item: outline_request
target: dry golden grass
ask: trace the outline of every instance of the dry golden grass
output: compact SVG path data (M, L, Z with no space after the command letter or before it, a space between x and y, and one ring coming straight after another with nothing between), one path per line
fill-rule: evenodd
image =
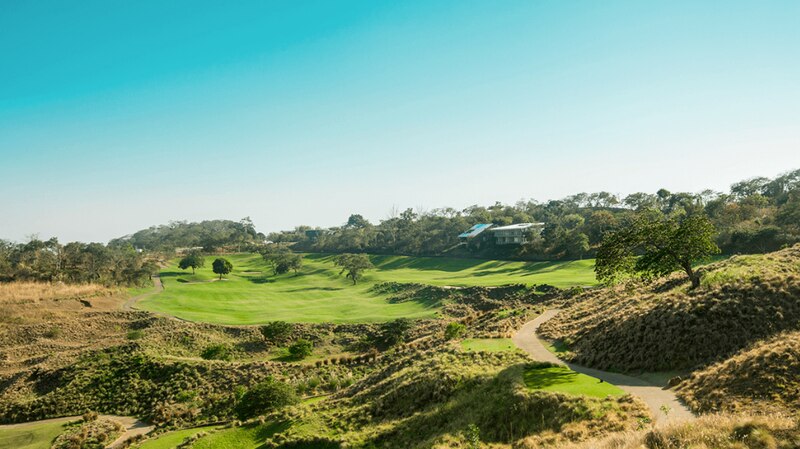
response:
M747 411L770 412L783 409L800 409L800 332L789 332L777 336L740 352L731 358L696 372L678 387L680 396L696 410L704 412L727 411Z
M787 449L800 447L800 430L794 420L788 417L772 415L768 417L733 415L706 415L691 423L678 424L649 431L629 432L621 432L605 438L576 444L560 444L556 447L563 449L682 449L686 448L699 449ZM535 449L553 446L523 445L519 449Z
M96 349L123 342L133 314L119 311L125 296L122 290L109 288L98 285L72 285L59 283L15 282L11 283L0 283L0 375L9 374L36 367L59 366L73 362L79 353L87 349Z
M105 287L100 285L90 284L80 284L74 285L59 283L17 282L11 283L0 283L0 306L12 304L17 304L34 303L40 301L49 301L79 299L90 297L105 296L109 296L119 292L118 290Z
M83 284L73 285L57 283L15 282L13 283L0 283L0 325L47 323L54 324L86 312L118 310L124 298L124 292L119 289L114 289L92 284Z

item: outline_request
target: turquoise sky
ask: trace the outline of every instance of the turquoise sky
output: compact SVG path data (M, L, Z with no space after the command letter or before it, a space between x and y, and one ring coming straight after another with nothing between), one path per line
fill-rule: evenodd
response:
M635 191L725 189L734 181L757 175L771 176L800 166L800 1L401 1L320 2L92 1L60 1L0 2L0 238L23 240L27 235L101 241L169 220L252 217L259 229L269 231L305 224L328 226L343 223L350 213L361 213L375 221L385 217L393 206L427 209L533 198L545 200L581 191L606 190L622 194Z

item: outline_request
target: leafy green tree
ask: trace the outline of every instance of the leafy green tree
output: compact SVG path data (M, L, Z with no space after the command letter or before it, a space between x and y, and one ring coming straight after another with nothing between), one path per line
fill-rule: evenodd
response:
M655 211L650 211L636 216L626 225L607 235L597 252L595 271L598 279L603 282L613 282L621 276L636 275L646 278L665 275L678 270L684 270L694 289L700 285L700 277L693 267L695 263L720 251L713 239L715 232L713 225L704 215L694 215L683 218L677 217L666 217Z
M270 377L266 380L250 388L242 395L237 404L236 409L237 414L240 419L246 419L265 414L289 405L293 405L299 403L299 398L294 388L286 383L278 381Z
M287 265L290 269L294 271L295 275L302 269L303 263L303 255L293 253L287 256Z
M364 228L370 225L369 221L365 219L362 215L358 214L354 214L349 217L347 222L345 226L352 228Z
M265 339L275 342L282 342L287 340L291 337L294 327L293 325L284 321L274 321L264 325L260 328L260 332Z
M450 340L462 337L466 332L466 327L463 323L455 322L449 322L445 330L445 339Z
M289 352L292 357L299 360L307 357L312 354L313 348L313 344L311 341L304 339L297 339L293 344L289 346Z
M181 270L184 270L191 267L194 275L197 268L202 268L205 264L205 257L198 252L193 251L185 256L180 260L178 265Z
M212 266L214 273L219 275L219 279L221 280L223 276L229 274L232 270L233 266L232 266L231 262L224 258L218 258L213 261Z
M354 286L361 277L362 277L365 270L371 269L375 268L366 254L351 254L347 253L336 256L334 260L334 264L342 268L340 274L347 272L346 277L351 279Z
M266 247L261 250L262 258L272 267L273 275L283 274L293 269L296 275L302 267L303 263L303 258L301 254L294 253L285 245L280 245L274 244Z

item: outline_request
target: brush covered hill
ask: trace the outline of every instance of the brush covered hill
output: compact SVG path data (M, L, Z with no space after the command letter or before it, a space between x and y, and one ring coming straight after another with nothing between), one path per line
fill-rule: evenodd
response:
M719 363L714 364L696 372L678 386L678 393L693 409L703 412L715 412L719 411L734 412L783 412L787 410L800 410L800 332L788 332L756 344Z
M606 437L573 444L559 445L559 449L746 449L795 449L800 447L800 427L795 420L785 416L757 416L722 414L712 414L699 417L697 421L690 423L678 423L663 427L659 427L646 432L619 432Z
M684 276L677 273L647 285L626 285L592 291L572 299L560 314L541 327L543 337L561 342L567 349L565 357L577 363L602 369L624 371L691 371L715 362L721 361L750 346L784 332L800 330L800 244L790 248L763 255L736 256L702 267L702 285L693 291Z
M523 375L531 360L519 352L490 353L486 352L466 353L453 349L434 348L401 355L351 386L323 401L309 406L302 405L261 419L262 434L269 435L265 440L255 441L253 447L376 448L459 448L478 447L476 441L483 443L480 447L504 448L517 447L525 440L528 448L555 442L578 441L619 431L633 431L650 417L644 404L630 396L594 397L528 389ZM267 432L276 423L284 423L283 429L274 435ZM224 439L226 433L234 434L237 429L226 429L211 438ZM201 438L193 447L203 447Z

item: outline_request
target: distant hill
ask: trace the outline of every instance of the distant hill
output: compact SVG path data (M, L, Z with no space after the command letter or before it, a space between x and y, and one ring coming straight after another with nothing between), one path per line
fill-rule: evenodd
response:
M224 248L239 250L245 249L249 246L263 243L265 239L264 234L257 232L252 222L248 217L237 222L230 220L207 220L199 222L173 221L166 225L153 226L139 231L131 235L122 237L111 241L110 245L121 243L129 243L138 249L157 251L171 251L183 248L202 248L206 251L214 251Z

